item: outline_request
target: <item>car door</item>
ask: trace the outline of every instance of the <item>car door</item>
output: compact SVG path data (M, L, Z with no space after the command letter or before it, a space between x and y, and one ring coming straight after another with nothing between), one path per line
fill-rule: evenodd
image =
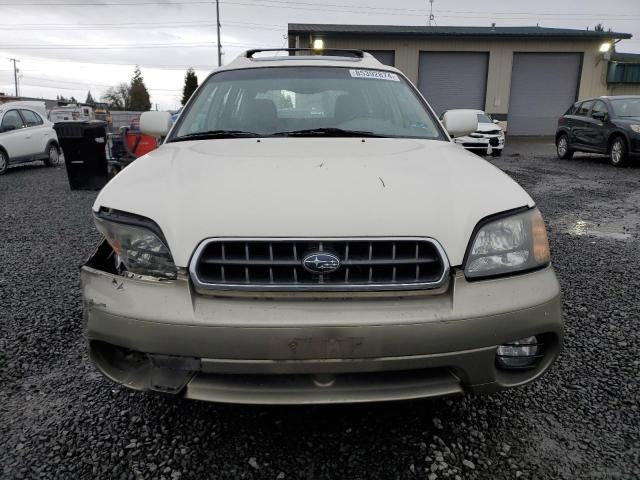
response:
M2 118L0 125L0 142L7 152L10 160L24 160L28 155L28 147L26 146L28 133L26 130L24 121L18 110L14 109L7 111Z
M595 150L606 151L607 147L606 143L609 120L608 110L606 104L600 100L596 100L593 105L590 114L589 122L586 135L589 142L589 146Z
M588 134L590 123L590 111L594 101L586 101L579 104L573 118L572 137L571 143L574 145L585 146L589 146Z
M27 130L29 134L28 140L29 144L27 147L28 155L41 156L45 151L51 133L49 128L45 128L44 122L38 113L27 109L21 109L20 112L25 122Z

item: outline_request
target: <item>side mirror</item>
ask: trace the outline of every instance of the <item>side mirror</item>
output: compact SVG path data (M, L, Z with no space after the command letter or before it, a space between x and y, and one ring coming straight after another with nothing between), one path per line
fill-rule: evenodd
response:
M167 112L150 111L142 113L140 120L140 130L145 134L156 137L161 137L166 136L170 129L171 125L171 115Z
M495 124L499 124L499 120L494 119L493 122Z
M454 138L464 136L477 130L478 124L477 114L469 111L457 110L450 110L445 113L443 117L443 124L450 136Z
M606 119L607 115L605 112L596 112L592 113L592 118L598 120L603 121Z

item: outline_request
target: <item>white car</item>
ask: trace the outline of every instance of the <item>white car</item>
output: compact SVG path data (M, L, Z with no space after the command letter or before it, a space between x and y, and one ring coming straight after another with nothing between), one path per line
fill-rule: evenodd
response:
M490 154L494 156L501 156L505 143L505 135L497 120L493 120L490 115L481 110L461 109L455 111L468 112L477 116L478 122L478 128L473 132L461 137L455 138L454 142L460 145L466 149L480 155L485 155Z
M39 160L43 160L47 166L56 166L60 161L60 149L57 136L52 123L41 115L36 109L18 102L0 104L0 175L6 172L7 168L11 165Z
M102 189L93 205L94 222L105 239L81 270L82 288L90 356L103 375L127 387L210 401L271 404L379 401L486 392L522 385L541 377L558 355L563 339L559 285L552 267L544 221L530 196L506 174L455 145L450 139L477 130L477 115L450 111L440 122L413 84L399 71L358 50L307 55L295 48L296 55L278 57L252 50L211 74L197 90L172 127L169 112L146 112L141 117L141 131L167 140L156 150L136 160Z

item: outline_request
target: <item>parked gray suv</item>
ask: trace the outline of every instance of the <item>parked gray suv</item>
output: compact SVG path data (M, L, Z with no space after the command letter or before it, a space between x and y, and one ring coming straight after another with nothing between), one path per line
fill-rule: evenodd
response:
M623 166L627 164L630 157L640 155L640 96L604 96L577 102L559 119L556 137L557 156L562 159L570 159L575 151L608 154L611 164L615 166Z

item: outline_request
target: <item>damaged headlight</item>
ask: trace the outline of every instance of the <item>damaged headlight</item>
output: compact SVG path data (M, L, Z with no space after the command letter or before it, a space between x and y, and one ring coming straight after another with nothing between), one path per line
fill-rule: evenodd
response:
M532 209L527 211L489 221L481 225L472 241L471 247L468 253L464 269L466 278L474 278L494 276L534 269L547 265L550 260L550 253L546 229L543 218L538 209Z
M168 279L175 279L177 275L177 270L159 227L149 219L135 215L111 211L105 212L101 211L94 216L97 229L101 232L117 256L118 261L129 272L133 274Z

